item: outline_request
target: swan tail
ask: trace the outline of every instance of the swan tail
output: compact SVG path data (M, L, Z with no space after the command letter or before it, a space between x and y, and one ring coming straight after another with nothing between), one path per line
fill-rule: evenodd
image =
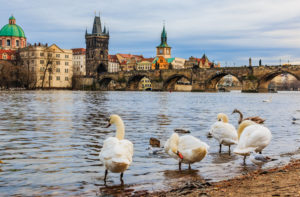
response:
M250 147L246 148L237 148L233 150L235 151L232 151L236 154L243 155L250 155L250 153L254 151L256 148L254 147Z

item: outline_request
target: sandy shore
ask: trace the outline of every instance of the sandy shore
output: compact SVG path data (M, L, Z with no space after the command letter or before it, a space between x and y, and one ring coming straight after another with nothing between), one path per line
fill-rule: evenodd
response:
M167 196L187 196L191 197L198 196L293 196L300 196L300 160L296 160L285 166L277 168L266 170L257 170L241 176L228 180L213 183L194 181L187 182L169 191L157 192L147 195L152 196L164 197Z

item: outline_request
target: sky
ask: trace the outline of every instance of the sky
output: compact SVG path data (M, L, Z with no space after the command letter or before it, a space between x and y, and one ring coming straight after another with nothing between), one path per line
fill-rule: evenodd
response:
M191 56L200 57L205 53L211 61L220 62L222 66L236 66L247 65L251 56L253 65L257 65L259 60L262 59L262 64L275 65L286 63L300 63L300 0L183 0L76 0L0 0L0 28L8 23L8 18L13 14L18 25L22 26L29 43L40 43L56 44L62 49L79 48L85 48L85 30L91 33L95 13L101 16L101 20L108 28L110 32L109 49L110 54L122 53L141 54L147 57L154 57L156 53L156 48L160 43L160 37L164 20L168 37L168 43L172 48L172 57L181 57L187 59Z

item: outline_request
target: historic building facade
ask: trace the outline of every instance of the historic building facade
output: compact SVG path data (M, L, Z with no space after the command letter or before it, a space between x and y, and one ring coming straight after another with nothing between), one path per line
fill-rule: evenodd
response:
M54 44L50 46L41 44L35 44L30 46L20 49L20 56L23 62L24 66L28 67L29 72L31 73L30 77L31 82L30 87L33 88L72 88L72 78L73 74L72 63L72 50L61 49L56 45Z
M22 28L16 24L16 19L12 15L9 19L9 23L1 28L0 33L0 60L14 60L15 58L15 51L20 48L26 47L26 39L25 34Z
M108 72L119 72L120 70L120 64L116 55L109 55L108 57L109 61L108 62Z
M82 48L74 48L73 50L72 48L73 56L73 63L72 61L73 69L73 75L76 76L85 76L86 74L86 49Z
M157 49L156 57L152 63L152 70L157 69L161 70L162 69L168 69L172 66L170 66L174 59L175 58L171 58L171 48L167 43L167 34L165 28L165 26L163 26L163 29L161 35L161 41L160 45L156 47Z
M87 30L85 35L86 45L86 75L95 77L99 75L99 73L108 71L108 53L109 37L109 33L106 28L105 25L103 31L102 28L101 23L100 16L95 16L94 21L92 32L91 34L87 33Z
M157 55L155 56L160 57L161 57L161 56L165 58L171 58L171 48L167 43L167 34L165 28L165 26L163 26L163 29L161 35L161 41L160 45L156 47L157 49Z

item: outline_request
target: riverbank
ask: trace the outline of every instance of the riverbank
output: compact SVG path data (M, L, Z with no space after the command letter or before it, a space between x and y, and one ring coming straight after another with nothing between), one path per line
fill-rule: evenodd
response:
M156 192L149 195L150 196L160 197L183 196L193 197L196 196L300 196L300 160L293 161L286 166L265 170L259 169L238 177L231 179L214 183L194 181L185 183L181 185L176 188L169 191L160 192Z

